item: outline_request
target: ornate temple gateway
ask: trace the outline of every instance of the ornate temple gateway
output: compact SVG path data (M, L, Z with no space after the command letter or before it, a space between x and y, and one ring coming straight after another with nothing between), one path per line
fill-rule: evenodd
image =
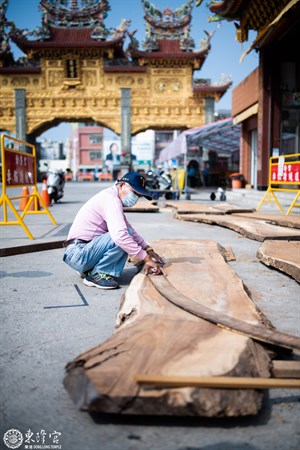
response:
M146 38L142 48L129 27L132 21L123 19L119 26L113 29L107 29L104 22L110 9L108 0L41 0L42 24L32 31L17 29L6 15L8 0L3 0L0 6L0 130L14 133L21 138L32 139L48 129L64 121L85 121L92 120L121 134L121 89L131 89L131 135L146 129L183 129L198 126L207 122L214 109L214 102L219 100L231 84L230 80L213 86L205 80L193 80L194 71L200 69L210 51L210 42L212 35L206 34L198 51L194 50L194 43L190 36L190 24L194 0L188 0L186 4L174 11L168 8L161 12L147 0L142 0L145 13ZM12 40L26 55L15 61L10 49ZM129 44L124 48L126 39Z

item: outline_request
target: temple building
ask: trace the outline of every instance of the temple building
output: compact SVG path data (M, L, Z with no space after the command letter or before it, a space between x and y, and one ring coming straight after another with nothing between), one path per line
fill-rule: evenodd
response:
M225 0L212 3L209 7L213 14L209 20L213 21L226 20L234 23L236 30L236 37L239 42L247 42L249 29L257 32L257 36L241 58L245 58L250 51L259 52L259 67L247 77L233 90L232 107L233 123L241 124L240 169L249 185L256 189L263 190L268 187L269 167L270 157L275 156L300 153L300 55L296 43L300 42L300 2L296 0L271 0L267 2L258 0Z
M95 122L99 126L109 128L123 138L122 156L125 162L130 163L130 148L123 143L130 140L131 136L148 129L159 130L184 130L213 121L215 104L226 92L231 85L230 79L215 85L205 80L194 80L195 71L200 70L211 49L212 34L206 33L197 50L190 35L190 26L194 0L190 0L174 11L169 8L161 11L146 0L141 0L145 11L146 37L141 47L135 36L135 32L130 31L131 20L123 19L120 25L112 29L107 29L104 23L111 6L107 0L41 0L42 24L32 31L18 29L6 16L8 0L3 0L1 9L0 76L1 95L0 99L1 130L15 133L18 137L31 142L46 130L63 122ZM10 48L12 40L26 55L15 61ZM126 108L122 95L126 92ZM126 39L130 44L124 49ZM92 160L85 159L88 165Z

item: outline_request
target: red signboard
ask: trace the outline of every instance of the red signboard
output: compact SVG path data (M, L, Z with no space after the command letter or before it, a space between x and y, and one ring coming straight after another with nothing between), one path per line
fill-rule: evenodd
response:
M4 173L6 184L7 186L30 185L34 185L36 181L35 178L35 157L31 154L14 150L9 150L5 147L5 173Z
M282 182L289 184L293 183L300 184L300 163L288 163L288 162L283 164L283 166L281 170L279 170L279 164L273 164L271 167L271 183Z

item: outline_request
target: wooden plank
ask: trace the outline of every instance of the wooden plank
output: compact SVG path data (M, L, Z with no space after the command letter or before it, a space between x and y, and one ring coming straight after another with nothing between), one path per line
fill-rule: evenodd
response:
M109 339L80 355L67 365L64 385L79 409L100 413L221 417L257 414L262 404L263 392L253 389L239 390L189 388L151 389L138 386L135 381L136 374L148 374L188 376L235 376L270 377L271 353L262 346L247 336L231 332L208 321L197 317L174 305L158 292L152 281L164 277L153 277L138 273L123 296L115 331ZM249 324L275 330L249 298L241 281L222 256L225 250L214 241L183 240L160 240L152 243L155 249L166 258L165 268L169 282L177 291L193 299L193 303L205 306L216 313L222 313Z
M139 200L137 203L137 204L132 207L125 207L123 208L124 212L159 212L159 208L156 203L154 205L154 203L147 200L145 201Z
M135 378L137 383L141 385L148 385L155 386L159 388L166 387L192 387L230 389L254 389L285 388L300 389L300 379L283 379L240 377L191 377L152 375L142 375L138 374Z
M197 213L210 214L224 214L224 211L217 210L214 206L210 204L206 204L190 201L166 201L164 205L165 207L169 207L174 209L180 214L193 214Z
M248 238L262 242L268 239L285 240L300 240L300 230L270 224L263 220L254 219L242 217L238 217L235 215L226 215L196 214L176 214L175 218L179 220L190 221L220 226L228 228L241 234Z
M223 255L227 262L232 261L236 261L236 259L235 255L231 246L226 246L224 255Z
M180 214L195 214L199 213L204 214L219 214L221 215L241 212L248 213L255 211L255 209L251 208L244 208L226 203L204 203L192 201L166 201L164 206L174 208Z
M266 240L257 251L257 258L263 263L268 266L273 267L289 275L295 279L300 284L300 241L293 242L286 241Z
M209 321L220 327L243 334L261 342L267 343L289 349L293 349L300 350L300 338L286 334L260 326L245 322L218 311L218 312L197 303L184 295L172 286L166 277L150 276L151 281L162 296L175 305L196 316Z
M61 248L63 247L63 243L66 239L61 240L44 242L34 243L26 245L21 246L9 247L0 249L0 257L13 256L13 255L37 252L56 249Z
M251 216L252 213L255 212L255 208L248 208L235 205L233 205L222 202L223 203L216 204L215 207L217 210L222 211L226 214L232 214L241 213L245 214L247 213Z
M265 213L258 211L256 211L251 214L243 212L239 213L234 212L233 214L239 216L237 217L242 217L254 219L263 220L271 224L280 226L300 229L300 215L292 214L286 216L283 214Z
M300 379L300 361L275 360L273 361L272 362L272 375L277 378L296 378Z

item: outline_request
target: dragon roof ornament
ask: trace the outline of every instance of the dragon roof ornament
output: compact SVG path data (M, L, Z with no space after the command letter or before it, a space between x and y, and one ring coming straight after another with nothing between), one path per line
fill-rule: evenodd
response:
M142 46L148 51L154 51L158 49L158 41L163 39L166 40L180 40L180 49L184 51L192 51L196 45L190 35L190 26L192 18L192 11L194 0L189 0L180 7L173 11L172 9L167 8L162 11L158 9L151 3L147 0L142 0L145 15L144 18L146 22L146 38Z
M60 27L93 27L102 23L107 16L107 12L111 9L107 0L41 0L40 5L44 20L51 26Z
M84 27L94 28L91 37L96 40L105 40L110 33L110 31L104 26L104 21L110 8L107 0L41 0L40 5L42 13L42 30L47 33L47 29L49 26L53 26L57 28L64 27L70 28L75 27L86 28ZM46 38L45 33L42 33L42 37Z

